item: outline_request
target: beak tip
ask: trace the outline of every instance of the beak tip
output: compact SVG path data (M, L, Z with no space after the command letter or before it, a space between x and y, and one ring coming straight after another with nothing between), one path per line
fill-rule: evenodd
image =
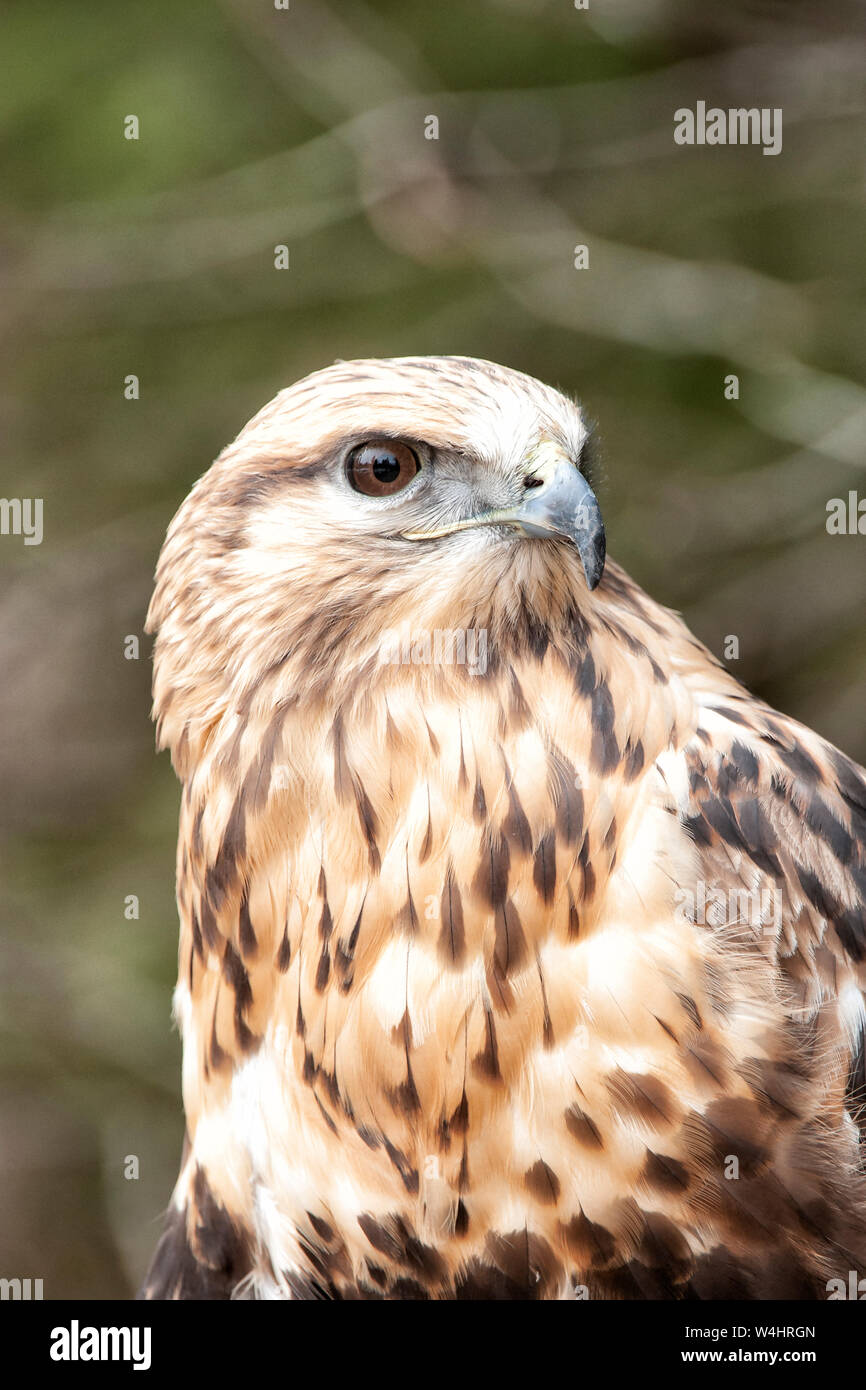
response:
M533 490L513 517L526 533L532 535L561 537L571 542L579 553L588 590L594 591L602 579L606 555L606 537L598 502L586 479L570 460L563 457L558 460L553 474L544 480L544 486Z
M600 528L593 537L591 545L587 549L588 554L581 552L581 559L588 588L590 592L594 591L600 583L604 572L606 557L606 538L604 529Z

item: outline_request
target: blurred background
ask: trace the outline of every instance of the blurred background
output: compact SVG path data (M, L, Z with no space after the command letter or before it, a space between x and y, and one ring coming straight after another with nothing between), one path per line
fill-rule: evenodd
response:
M173 881L178 788L166 756L155 757L149 715L150 646L142 631L156 555L173 510L218 451L280 387L339 356L454 353L491 357L577 394L597 423L603 446L600 491L611 551L654 596L678 610L718 656L730 634L740 639L734 672L751 688L866 762L866 537L827 535L826 502L856 489L866 499L863 302L866 9L861 0L727 0L723 5L634 0L479 0L451 7L426 0L293 0L287 12L264 0L158 0L120 7L112 0L10 0L0 19L0 117L5 203L0 220L0 423L5 444L4 495L44 498L44 542L0 537L0 882L0 1276L43 1278L45 1297L128 1297L140 1282L175 1177L182 1138L178 1039L169 1019L177 934ZM673 111L696 105L783 108L783 153L769 158L756 147L680 147L673 142ZM289 270L274 269L274 246L289 247ZM141 659L124 659L126 636L138 635ZM589 269L574 269L574 246L589 247ZM126 116L139 117L139 140L124 139ZM739 399L724 398L727 375L739 376ZM130 894L141 902L138 921L123 915ZM124 380L135 374L140 398L125 399Z

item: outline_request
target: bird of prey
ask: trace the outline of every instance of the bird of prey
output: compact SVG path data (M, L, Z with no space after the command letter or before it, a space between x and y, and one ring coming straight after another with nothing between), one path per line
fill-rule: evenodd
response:
M182 1034L186 1136L179 1178L143 1293L148 1298L520 1299L823 1298L866 1266L863 1037L866 940L866 773L816 734L749 695L674 614L651 599L610 559L589 465L593 437L577 404L521 372L462 356L341 361L287 388L259 412L193 488L167 532L148 621L155 638L154 718L183 787L176 877L181 929L175 1012Z

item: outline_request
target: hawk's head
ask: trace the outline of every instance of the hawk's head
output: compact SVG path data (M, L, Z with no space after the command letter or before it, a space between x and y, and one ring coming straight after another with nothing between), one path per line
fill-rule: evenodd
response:
M253 419L194 488L174 519L163 551L148 622L158 633L155 690L157 713L168 718L173 702L186 703L184 723L204 729L227 708L247 707L258 683L281 669L286 699L302 672L307 696L375 678L385 631L484 628L502 651L526 625L543 624L588 596L602 577L606 544L598 505L584 474L588 432L579 409L568 399L524 374L466 357L366 359L335 364L284 390Z

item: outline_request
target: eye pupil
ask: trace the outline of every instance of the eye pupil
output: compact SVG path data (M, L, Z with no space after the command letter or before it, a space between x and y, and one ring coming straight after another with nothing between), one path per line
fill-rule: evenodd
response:
M420 467L416 454L410 446L400 441L372 441L358 446L351 451L346 460L346 470L349 482L355 490L368 496L377 497L389 496L403 490L413 479Z
M389 456L381 456L375 459L372 470L375 477L383 483L391 483L400 475L400 464L393 454Z

